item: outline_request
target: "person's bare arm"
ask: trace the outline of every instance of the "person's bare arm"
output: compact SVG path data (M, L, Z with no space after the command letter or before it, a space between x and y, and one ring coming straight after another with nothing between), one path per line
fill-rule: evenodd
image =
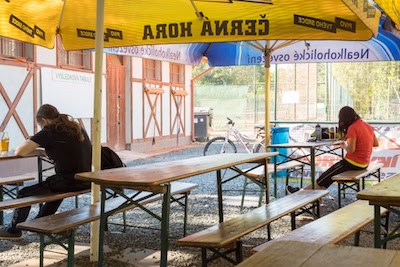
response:
M373 147L378 147L379 146L379 142L375 134L373 138L374 139L373 142Z
M356 145L356 140L351 138L348 138L345 143L344 143L340 146L347 151L349 153L353 153L355 151Z
M37 149L39 146L40 145L30 140L27 140L26 142L20 145L16 148L15 153L18 156L24 156L35 155L39 155L42 153L37 150Z

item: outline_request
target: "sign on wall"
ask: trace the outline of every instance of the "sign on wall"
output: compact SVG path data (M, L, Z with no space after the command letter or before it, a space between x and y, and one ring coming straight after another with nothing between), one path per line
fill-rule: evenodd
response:
M94 74L75 71L47 68L41 68L42 94L42 104L50 104L55 106L61 113L65 113L77 118L93 118L94 92Z

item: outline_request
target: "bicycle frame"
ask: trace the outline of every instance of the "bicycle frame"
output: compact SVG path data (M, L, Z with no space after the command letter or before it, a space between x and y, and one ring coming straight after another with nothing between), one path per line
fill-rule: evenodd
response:
M257 145L262 142L262 138L260 141L258 138L260 135L260 133L257 133L256 138L252 138L244 135L237 129L234 127L234 123L228 123L228 129L225 138L225 143L229 142L228 141L230 136L233 136L236 141L241 147L245 149L247 153L253 153ZM253 146L252 144L250 150L248 146L250 142L253 142Z

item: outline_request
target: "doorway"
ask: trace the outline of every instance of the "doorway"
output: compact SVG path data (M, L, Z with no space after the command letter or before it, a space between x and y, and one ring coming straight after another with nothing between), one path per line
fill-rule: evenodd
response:
M107 111L107 145L113 149L118 150L124 150L126 145L125 130L126 125L125 120L125 67L123 63L123 56L113 55L106 55L107 68L106 72L107 82L107 91L106 95Z

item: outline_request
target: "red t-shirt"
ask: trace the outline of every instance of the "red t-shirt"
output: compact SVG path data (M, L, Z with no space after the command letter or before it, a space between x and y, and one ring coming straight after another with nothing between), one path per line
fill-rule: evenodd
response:
M349 126L346 137L346 139L353 139L356 143L355 151L352 153L347 153L345 157L349 162L358 166L362 166L363 167L368 165L370 161L370 156L371 156L374 139L374 131L372 127L361 119L359 119Z

